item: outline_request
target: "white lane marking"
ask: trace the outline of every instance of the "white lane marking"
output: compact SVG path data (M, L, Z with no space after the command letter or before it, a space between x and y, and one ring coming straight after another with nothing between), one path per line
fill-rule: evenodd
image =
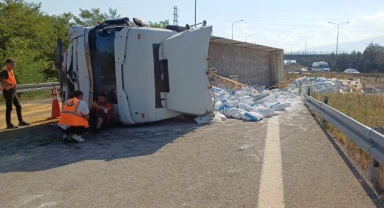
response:
M279 208L284 207L284 193L282 173L282 167L280 142L279 129L279 122L278 117L273 117L268 120L267 129L266 139L264 152L263 163L260 186L259 188L258 205L259 208Z

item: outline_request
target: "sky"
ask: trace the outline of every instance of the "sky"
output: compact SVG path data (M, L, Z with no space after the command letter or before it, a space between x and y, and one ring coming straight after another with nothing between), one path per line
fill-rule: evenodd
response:
M307 39L307 48L335 44L337 36L337 25L327 23L330 22L338 23L351 22L348 24L340 24L339 43L356 41L384 36L384 0L324 0L320 1L298 0L285 1L281 0L266 0L262 1L242 0L231 1L225 0L197 0L197 22L207 21L207 25L213 25L213 35L228 38L232 37L232 23L239 20L244 20L234 24L233 35L235 40L243 41L280 48L287 50L299 51L305 49L305 39L299 37L312 37ZM137 17L145 21L159 21L169 19L173 23L174 6L178 7L178 25L194 24L195 0L143 0L139 1L117 0L26 0L30 2L41 2L43 11L49 14L61 14L65 12L79 13L79 8L83 9L100 8L102 12L108 12L109 8L116 9L121 16L132 18Z

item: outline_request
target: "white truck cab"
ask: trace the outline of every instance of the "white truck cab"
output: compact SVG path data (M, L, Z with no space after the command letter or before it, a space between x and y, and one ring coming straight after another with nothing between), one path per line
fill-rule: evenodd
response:
M198 28L177 30L148 28L142 21L134 18L135 24L140 26L131 26L128 18L107 20L94 27L75 26L70 29L69 36L70 44L60 60L61 76L62 101L67 100L72 92L79 90L83 91L85 101L89 104L97 99L97 95L101 92L107 93L109 101L113 103L116 121L129 125L158 121L178 116L183 114L197 116L212 112L214 107L208 75L208 52L211 35L212 27L204 25Z
M313 62L311 70L314 71L330 71L330 68L327 62L326 62L320 61L322 62Z

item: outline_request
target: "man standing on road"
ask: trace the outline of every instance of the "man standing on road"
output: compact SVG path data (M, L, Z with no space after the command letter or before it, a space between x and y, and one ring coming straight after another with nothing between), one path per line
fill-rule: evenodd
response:
M2 85L3 92L3 96L6 102L6 111L5 115L6 119L7 129L12 129L18 127L11 123L11 122L12 103L16 108L16 110L19 123L19 126L29 126L30 124L26 122L22 119L22 108L17 95L16 92L17 84L15 76L13 71L16 64L15 60L11 58L8 58L5 63L6 65L0 74L0 81Z
M63 138L69 140L73 139L79 142L83 142L85 140L81 136L86 130L89 126L88 122L89 118L89 110L88 106L86 102L82 100L83 98L83 92L79 90L74 92L74 97L66 101L63 105L61 115L58 123L59 127L64 133Z
M109 124L111 123L113 115L113 107L111 103L107 100L107 94L105 93L101 93L98 95L98 99L96 103L92 103L91 108L91 123L93 131L93 132L97 134L101 129L107 129Z

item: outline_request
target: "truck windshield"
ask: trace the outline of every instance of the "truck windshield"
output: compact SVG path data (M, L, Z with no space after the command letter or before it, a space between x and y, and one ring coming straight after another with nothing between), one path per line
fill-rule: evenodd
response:
M91 30L89 34L90 53L92 70L93 76L93 87L94 91L93 95L93 99L96 100L99 93L103 92L107 93L109 101L116 104L117 100L115 95L116 87L115 61L114 54L114 44L115 34L116 30L121 30L121 28L108 28L110 29L98 30Z
M328 64L320 64L320 68L329 68Z

